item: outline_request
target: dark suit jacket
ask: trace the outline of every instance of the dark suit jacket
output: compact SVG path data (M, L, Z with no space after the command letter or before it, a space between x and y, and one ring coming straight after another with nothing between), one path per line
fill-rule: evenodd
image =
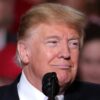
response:
M10 85L6 86L0 87L0 100L19 100L17 89L17 84L19 81L20 77L18 77L16 81Z
M75 81L65 93L66 95L65 96L65 100L100 100L100 84L95 84L87 82L83 82Z
M69 88L70 89L67 89L65 93L64 100L100 100L100 85L93 84L89 83L78 82L74 82ZM0 87L0 100L19 100L17 89L17 84L20 78L19 76L18 79L12 84L8 86ZM32 99L34 100L34 98Z

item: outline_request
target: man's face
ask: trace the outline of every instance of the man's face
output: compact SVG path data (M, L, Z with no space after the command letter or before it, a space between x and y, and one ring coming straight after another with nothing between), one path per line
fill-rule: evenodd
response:
M14 0L0 0L0 26L5 24L11 21L12 19L14 7Z
M79 52L79 36L76 30L68 27L68 26L61 24L63 25L51 24L53 25L42 24L34 31L32 28L26 32L29 32L30 34L34 33L32 37L28 40L30 44L29 45L29 50L30 54L29 61L29 66L27 67L29 71L28 76L32 78L29 78L33 80L32 84L33 82L40 83L44 75L45 74L49 72L56 72L59 82L60 86L66 86L64 85L73 81L75 77L77 69L78 56ZM34 84L36 85L38 84Z

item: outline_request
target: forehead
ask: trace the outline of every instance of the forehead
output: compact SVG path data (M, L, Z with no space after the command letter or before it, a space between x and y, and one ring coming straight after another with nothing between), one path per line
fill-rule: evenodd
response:
M79 38L79 34L78 31L73 28L70 27L64 24L59 25L55 24L43 24L39 25L39 26L35 31L36 35L40 36L41 38L44 37L44 38L52 36L56 36L69 37L75 37ZM31 27L30 31L29 29L30 33L32 33L34 31L32 27Z
M98 58L99 57L100 59L100 40L95 40L91 41L85 44L84 49L83 47L82 55L83 57L94 58Z

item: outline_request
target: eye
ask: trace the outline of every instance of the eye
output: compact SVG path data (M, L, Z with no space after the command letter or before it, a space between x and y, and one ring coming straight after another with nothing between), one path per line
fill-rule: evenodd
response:
M57 40L49 40L46 42L47 46L53 47L57 46L58 42Z
M68 41L69 48L79 48L79 40L77 39L73 40L69 40L69 43Z

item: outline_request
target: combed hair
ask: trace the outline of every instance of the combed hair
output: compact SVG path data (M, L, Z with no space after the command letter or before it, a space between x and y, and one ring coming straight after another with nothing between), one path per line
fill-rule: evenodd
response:
M59 4L51 3L44 3L46 4L41 4L37 6L32 7L22 18L20 24L17 38L18 40L23 39L29 35L30 34L25 33L27 32L25 31L31 27L33 27L35 29L36 26L37 28L39 24L44 23L50 24L54 23L58 23L56 24L60 23L60 24L62 23L63 25L63 23L72 27L76 28L80 35L81 35L83 29L85 24L85 18L84 14L70 7Z

